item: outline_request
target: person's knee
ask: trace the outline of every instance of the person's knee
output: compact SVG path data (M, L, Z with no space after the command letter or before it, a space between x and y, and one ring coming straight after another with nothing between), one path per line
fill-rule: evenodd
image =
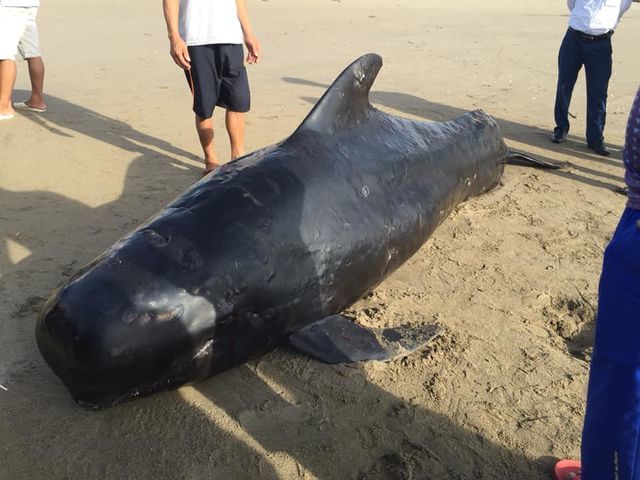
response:
M198 128L202 128L213 129L213 121L212 117L204 117L197 114L195 116L196 125Z

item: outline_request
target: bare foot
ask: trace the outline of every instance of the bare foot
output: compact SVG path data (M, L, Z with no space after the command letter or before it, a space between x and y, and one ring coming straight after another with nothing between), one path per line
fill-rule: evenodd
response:
M4 117L5 118L9 118L15 115L15 111L12 107L12 106L7 107L9 108L0 109L0 116Z
M40 109L45 110L47 109L47 104L45 103L43 99L36 101L35 99L31 98L25 102L26 105L32 108Z

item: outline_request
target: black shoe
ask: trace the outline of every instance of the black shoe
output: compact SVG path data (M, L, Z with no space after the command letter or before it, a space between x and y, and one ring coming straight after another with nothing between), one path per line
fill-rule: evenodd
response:
M610 155L610 151L605 147L604 143L600 142L598 143L588 143L588 148L593 151L599 155L604 156L608 156Z
M562 143L566 140L567 134L568 132L558 127L556 127L551 138L551 142L559 144Z

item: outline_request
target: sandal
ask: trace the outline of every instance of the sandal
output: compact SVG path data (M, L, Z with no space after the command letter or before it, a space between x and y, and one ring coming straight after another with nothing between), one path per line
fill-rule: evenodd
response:
M555 464L554 469L554 480L580 480L581 476L581 462L574 460L560 460Z
M29 106L26 102L20 102L13 105L15 109L36 113L44 113L48 110L45 108L43 109Z

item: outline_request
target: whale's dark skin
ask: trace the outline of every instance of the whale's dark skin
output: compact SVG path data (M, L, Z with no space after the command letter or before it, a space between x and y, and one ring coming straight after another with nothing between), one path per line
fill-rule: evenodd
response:
M447 123L424 123L391 116L372 107L367 95L383 61L374 54L362 57L345 70L290 138L226 165L191 187L159 214L121 240L78 273L49 299L37 323L37 342L42 355L81 405L92 408L106 407L131 398L201 380L263 354L290 340L295 347L327 362L387 359L420 346L436 333L432 327L417 328L413 333L398 329L372 332L335 315L359 300L414 254L459 203L492 189L499 183L505 164L512 158L493 119L481 111L473 111Z

